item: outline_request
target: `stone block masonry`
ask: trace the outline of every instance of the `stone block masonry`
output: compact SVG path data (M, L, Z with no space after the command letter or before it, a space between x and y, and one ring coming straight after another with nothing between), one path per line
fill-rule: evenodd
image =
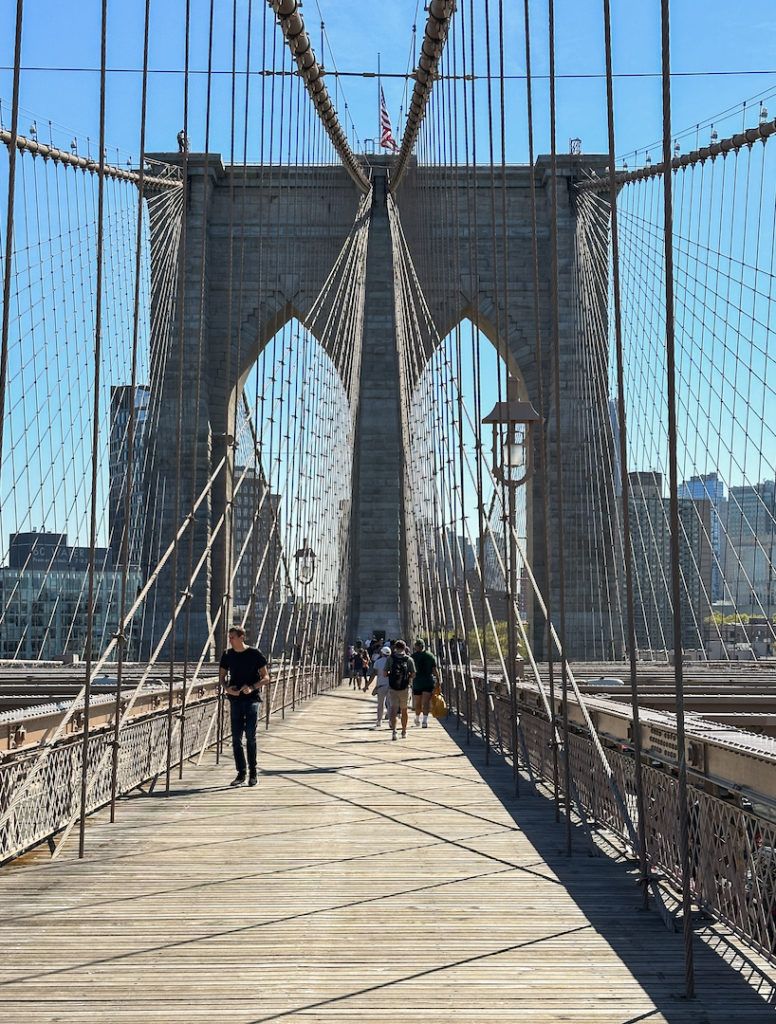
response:
M159 410L159 433L171 442L157 446L154 474L158 511L145 542L149 558L165 546L224 451L224 439L241 386L264 346L290 317L304 318L320 291L355 218L360 193L341 167L225 167L217 154L190 154L185 257L186 289L183 340L185 423L200 422L196 473L185 475L177 509L174 500L179 332L176 326L166 369L151 398ZM411 252L453 253L444 278L416 259L416 270L441 338L466 316L488 336L522 384L526 396L539 408L536 329L542 329L544 396L550 442L549 503L554 508L553 408L551 398L551 274L549 243L549 162L540 157L535 168L508 167L503 184L507 218L491 223L490 169L448 171L443 184L428 180L434 169L417 167L410 170L395 197ZM390 157L370 158L375 190L368 249L364 334L353 477L349 633L366 640L376 628L396 637L407 629L407 566L403 530L399 368L395 334L392 255L385 196ZM582 172L578 159L559 160L559 288L566 522L551 522L551 536L562 538L567 554L569 646L572 657L585 657L587 638L601 634L600 605L590 598L589 544L578 468L585 445L605 452L607 438L577 437L580 416L574 382L576 351L573 271L576 219L569 181ZM231 539L225 532L219 537L193 598L189 657L198 657L207 630L223 601ZM557 581L546 565L542 545L544 505L537 477L529 494L531 558L540 586L557 606ZM204 549L210 523L219 519L230 496L230 476L222 475L195 528L195 551ZM534 324L529 175L535 175L539 228L540 325ZM154 618L159 632L168 620L170 585L159 584ZM493 265L491 233L496 235L496 253L509 246L509 287L501 286L502 267ZM546 654L544 624L534 615L533 641L538 657ZM183 465L193 465L194 431L184 436ZM592 393L606 396L606 367L602 363ZM230 253L241 251L242 273L229 277ZM460 241L470 219L479 227L472 245ZM584 157L585 169L603 169L605 158ZM179 154L157 154L163 161L180 162ZM601 323L606 324L605 299L602 295ZM455 203L443 189L458 189ZM176 654L183 655L179 630Z

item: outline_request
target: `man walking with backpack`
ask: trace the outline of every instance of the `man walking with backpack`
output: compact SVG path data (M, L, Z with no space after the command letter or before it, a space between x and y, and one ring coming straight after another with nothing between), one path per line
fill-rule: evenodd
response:
M408 654L406 646L403 640L396 640L392 654L387 660L385 667L388 676L389 692L389 718L393 741L397 739L396 723L397 715L400 712L402 729L402 738L406 738L406 733L408 721L408 702L409 690L416 671L414 661Z
M389 680L386 667L391 655L391 648L385 645L378 652L378 657L373 661L371 681L376 678L375 694L377 698L377 715L376 724L372 726L373 730L380 729L382 722L384 709L388 709Z

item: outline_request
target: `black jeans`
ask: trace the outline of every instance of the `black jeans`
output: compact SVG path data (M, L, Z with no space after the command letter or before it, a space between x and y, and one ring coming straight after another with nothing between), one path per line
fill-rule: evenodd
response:
M256 738L259 706L259 702L254 700L232 699L230 710L233 751L236 769L239 774L244 776L246 772L246 758L242 742L243 735L245 735L247 754L247 766L251 775L255 775L257 770L257 742Z

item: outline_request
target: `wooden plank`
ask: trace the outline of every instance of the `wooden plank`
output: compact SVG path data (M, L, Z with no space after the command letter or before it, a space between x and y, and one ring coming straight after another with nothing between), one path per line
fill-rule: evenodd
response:
M497 764L485 768L480 746L465 747L465 731L433 724L393 743L387 731L370 732L373 700L344 688L316 700L260 738L260 787L231 790L229 763L190 768L168 797L135 795L121 802L116 825L99 816L89 821L86 861L77 861L72 842L53 865L44 846L0 873L0 990L5 1019L16 1024L51 1022L302 1022L502 1022L598 1024L773 1020L773 973L760 957L742 955L728 937L709 931L697 945L699 999L689 1003L674 997L682 988L681 936L667 933L656 914L640 913L634 879L627 866L593 854L580 834L571 860L563 855L563 829L553 821L551 803L524 784L521 799L513 797L510 769Z

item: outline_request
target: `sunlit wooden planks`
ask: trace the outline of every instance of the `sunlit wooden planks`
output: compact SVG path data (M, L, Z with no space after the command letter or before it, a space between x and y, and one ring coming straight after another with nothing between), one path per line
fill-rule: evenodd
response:
M0 990L5 1020L15 1022L257 1022L264 1021L453 1022L679 1022L772 1020L769 978L745 974L704 944L698 948L698 1000L690 1004L674 998L682 983L681 936L668 934L655 914L640 914L633 877L624 866L590 854L581 836L573 859L562 856L563 836L546 798L528 792L514 799L509 768L484 765L480 747L466 748L465 733L433 723L428 730L410 728L408 739L391 742L387 731L370 732L373 701L346 688L319 699L260 737L261 782L257 789L228 789L233 773L228 763L191 768L170 794L123 800L115 826L97 818L89 822L87 860L77 861L73 845L53 865L41 849L0 874Z

